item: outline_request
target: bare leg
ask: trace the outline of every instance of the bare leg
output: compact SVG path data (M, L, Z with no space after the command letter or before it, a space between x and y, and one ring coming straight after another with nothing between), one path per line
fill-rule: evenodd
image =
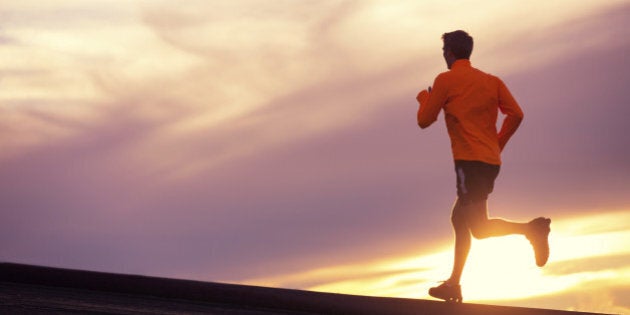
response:
M487 203L483 201L481 202L471 202L466 205L466 213L468 216L468 224L471 233L475 238L484 239L482 238L501 236L513 234L520 234L526 236L533 247L536 259L536 264L540 267L545 265L549 256L549 250L548 237L550 230L550 219L542 217L537 218L527 223L517 223L508 221L501 219L488 219L487 214Z
M454 261L451 276L448 280L449 284L456 285L460 283L461 276L464 268L471 245L471 235L466 218L464 215L466 212L465 205L457 199L453 208L451 219L455 234L455 238Z
M452 272L448 282L453 285L458 285L471 247L471 235L480 239L490 237L501 236L513 234L526 234L529 228L528 223L517 223L508 221L501 219L488 219L487 201L467 202L463 202L459 199L457 199L453 208L451 219L455 234L455 239L454 260Z
M488 219L487 201L477 201L467 204L468 209L467 213L468 215L470 231L474 237L479 239L516 234L520 234L524 235L528 232L529 226L527 223L517 223L498 218Z

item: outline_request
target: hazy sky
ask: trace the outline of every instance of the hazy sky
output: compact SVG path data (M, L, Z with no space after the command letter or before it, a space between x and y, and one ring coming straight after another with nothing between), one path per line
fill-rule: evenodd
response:
M526 221L541 215L551 217L560 244L574 244L584 236L607 235L629 245L630 150L625 119L630 116L628 86L630 79L630 3L626 1L278 1L188 1L175 7L171 1L0 1L0 150L0 260L6 261L106 271L174 277L357 292L357 287L331 288L302 277L322 268L362 268L405 257L429 257L451 245L450 208L455 196L455 179L448 139L442 118L426 131L416 127L416 93L430 85L437 74L447 69L441 55L441 33L458 29L468 30L475 40L472 65L503 78L525 112L525 120L504 153L502 170L490 201L491 215ZM630 308L630 251L594 243L579 256L551 254L550 262L612 272L620 281L597 287L609 297L612 311ZM577 282L562 282L568 286L554 290L553 307L602 311L572 295ZM557 274L583 275L557 266L540 277L540 284ZM433 284L449 276L441 273L407 281ZM601 222L587 231L571 229L571 222ZM584 262L589 253L599 253L601 260ZM387 268L372 277L390 279ZM520 304L541 306L540 299ZM335 272L329 282L339 281Z

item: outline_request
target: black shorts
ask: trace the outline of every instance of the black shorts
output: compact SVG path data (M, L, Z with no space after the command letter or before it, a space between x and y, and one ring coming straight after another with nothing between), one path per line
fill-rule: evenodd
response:
M457 176L457 193L458 197L462 202L479 201L486 201L488 196L493 190L494 182L499 173L500 167L499 165L494 165L478 161L473 161L455 160L455 169Z

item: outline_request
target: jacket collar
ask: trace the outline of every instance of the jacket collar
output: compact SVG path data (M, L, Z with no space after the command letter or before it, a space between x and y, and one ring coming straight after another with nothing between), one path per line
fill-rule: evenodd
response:
M459 68L470 67L471 67L471 63L469 59L457 59L451 66L451 70Z

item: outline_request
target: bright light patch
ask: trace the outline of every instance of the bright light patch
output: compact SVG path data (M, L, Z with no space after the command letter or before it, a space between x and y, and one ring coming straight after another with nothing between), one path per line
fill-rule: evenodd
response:
M630 285L630 250L627 246L630 242L630 212L618 211L572 218L565 218L552 221L552 233L550 237L551 256L546 268L536 267L532 247L523 236L510 236L473 241L472 247L462 280L462 288L465 301L499 302L503 300L525 300L529 298L554 295L573 291L588 283L605 283L625 286ZM430 298L427 293L429 288L448 278L452 264L452 248L430 253L378 262L332 267L263 279L255 279L246 282L261 285L298 288L319 291L378 296L389 296L411 298ZM596 266L588 261L596 258L612 262L602 268L601 260ZM564 266L573 266L571 270L558 272Z

